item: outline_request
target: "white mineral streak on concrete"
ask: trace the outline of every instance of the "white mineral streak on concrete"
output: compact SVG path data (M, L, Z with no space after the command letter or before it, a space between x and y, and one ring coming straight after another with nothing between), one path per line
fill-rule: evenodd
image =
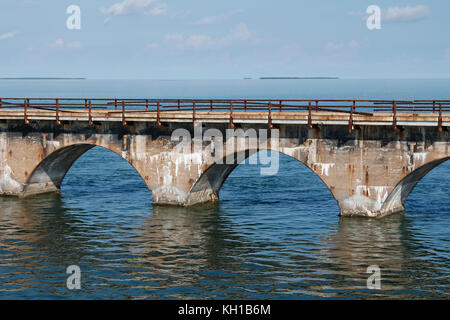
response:
M440 141L436 142L435 142L433 146L435 152L443 153L447 153L447 155L450 155L450 154L448 154L450 146L450 142Z
M154 198L154 202L163 203L165 202L164 199L170 199L170 200L166 202L172 203L185 203L185 202L188 197L188 193L185 192L173 186L163 185L152 190L152 193Z
M414 162L415 163L420 162L418 161L422 162L425 162L426 160L427 154L426 152L423 152L419 153L415 153L413 154Z
M408 161L408 171L411 172L415 169L415 166L413 162L412 164L411 158L408 153L404 153L406 154L404 155Z
M389 201L386 203L384 203L384 208L382 208L386 211L391 211L397 207L402 207L402 199L401 197L402 193L403 185L401 182L391 193Z
M58 141L48 141L46 142L48 146L52 146L56 148L58 148L60 146L60 142Z
M199 177L202 173L202 160L203 158L202 153L188 153L166 152L162 152L148 157L148 162L155 165L158 177L162 173L163 177L163 185L169 185L173 183L171 173L173 172L176 178L180 172L180 168L189 171L191 170L192 166L197 166L197 173ZM161 173L158 168L162 166L162 171ZM166 175L168 175L171 177L166 179ZM171 169L172 166L174 166L173 171Z
M180 169L190 171L192 166L198 165L198 176L201 176L202 153L188 153L166 152L161 152L161 153L149 156L147 158L149 163L156 169L156 173L158 177L163 177L163 181L161 186L159 186L152 190L156 202L165 203L163 202L176 203L185 203L188 197L188 193L176 187L176 183L175 183L179 173L181 174Z
M384 202L387 198L389 193L388 191L388 187L384 186L370 186L360 185L356 187L356 194L352 196L345 199L341 200L340 204L342 209L348 212L364 212L367 216L372 217L377 216ZM368 197L363 194L366 193L370 196ZM375 200L369 197L376 197L376 200Z
M302 152L304 152L306 148L305 146L299 146L297 147L283 147L279 148L279 152L280 152L287 155L292 157L300 161L302 161Z
M341 200L340 205L343 210L347 212L353 212L359 214L362 212L366 214L367 216L371 217L375 217L379 214L377 212L380 210L381 206L378 202L372 199L362 195L356 194L343 200Z
M63 134L62 141L63 139L63 144L64 146L68 146L72 144L72 139L71 135L67 134Z
M7 160L7 139L5 134L1 134L0 137L0 193L5 194L16 194L20 193L23 189L23 185L14 179L14 173L10 166L8 165Z
M367 186L363 185L360 185L356 186L356 188L355 193L359 195L362 195L367 192L367 188L368 190Z
M17 194L21 192L23 188L23 185L15 180L14 179L14 174L12 170L7 163L6 159L0 161L0 193L7 194Z
M144 161L146 164L148 161L149 153L145 152L130 152L130 154L131 158L140 161Z
M147 160L148 152L144 151L146 150L146 141L147 141L146 137L141 135L137 135L135 138L134 143L134 152L130 152L130 156L137 160L146 162L147 164Z
M291 148L285 147L281 147L279 151L285 154L295 158L298 153L300 148L298 147Z
M372 194L370 189L372 189L374 190L377 201L381 204L385 201L388 196L388 188L385 186L371 186L373 187L369 187L369 195L371 196Z
M388 196L389 192L388 191L388 187L384 186L370 186L368 187L364 185L359 185L357 186L356 187L356 194L364 196L364 193L366 193L371 197L375 197L377 202L381 204L385 201Z
M172 172L170 166L170 164L165 164L162 169L163 179L163 185L168 186L172 185L173 183L173 178L171 174Z
M317 146L317 142L315 139L311 141L308 150L308 155L307 162L310 163L315 163L316 161Z
M329 176L329 169L335 166L335 163L315 163L313 164L321 167L321 175Z

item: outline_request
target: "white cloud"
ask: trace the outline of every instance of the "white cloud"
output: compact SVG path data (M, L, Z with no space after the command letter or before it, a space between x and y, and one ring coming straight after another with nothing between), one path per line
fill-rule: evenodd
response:
M188 47L197 48L195 49L202 48L212 45L214 41L210 36L200 34L198 35L192 35L187 38L185 42Z
M223 20L223 15L219 15L217 16L207 16L200 19L194 22L194 24L201 25L206 25L215 23L219 21Z
M228 46L232 44L232 43L245 41L251 38L251 34L247 27L245 23L239 23L231 30L230 34L229 34L223 38L218 40L218 43L224 46Z
M58 40L57 38L53 44L54 47L59 47L57 48L63 47L64 43L64 40L59 38Z
M330 52L348 51L357 49L359 48L359 44L356 40L352 40L347 44L340 42L337 43L333 42L329 42L325 45L325 49Z
M430 16L432 12L430 8L425 5L419 5L415 6L395 7L390 7L381 10L381 22L404 22L419 21L425 19ZM354 16L360 16L363 20L367 19L368 15L364 12L360 11L353 11L348 13L349 15Z
M244 12L244 10L240 9L234 11L213 16L206 16L194 22L194 24L199 25L207 25L217 23L227 19L228 18L234 15Z
M341 43L328 42L326 45L326 49L329 51L334 51L344 48L344 45Z
M181 49L189 48L194 49L202 49L214 47L226 47L238 42L243 42L251 38L251 34L247 27L245 23L239 23L230 30L229 34L221 38L214 38L208 35L202 34L196 34L185 37L181 33L171 34L166 34L164 37L164 44L170 46L175 47ZM151 45L151 48L158 48L158 44L153 42ZM149 49L150 45L147 46Z
M0 34L0 40L6 40L4 39L14 38L17 34L17 32L6 32L8 33Z
M182 41L183 39L183 35L181 34L167 34L164 36L164 40L167 41Z
M409 6L401 7L390 7L385 10L382 10L381 19L386 22L399 22L414 21L421 20L430 16L431 14L431 10L428 6L422 5L418 5L414 7Z
M81 48L82 45L80 41L65 42L63 39L59 38L58 37L50 46L50 47L57 48L71 48L69 49Z
M165 13L167 9L167 5L159 2L159 0L126 0L114 4L108 8L100 8L100 10L103 14L108 15L114 16L134 14L142 14L159 15Z
M164 37L164 41L166 45L180 49L187 48L192 48L196 49L205 48L214 44L215 40L211 37L206 35L201 34L191 35L186 38L181 34L166 34Z
M232 33L229 37L229 40L233 40L231 41L237 40L242 41L247 40L250 38L251 34L248 29L245 23L240 23L236 25L232 31Z

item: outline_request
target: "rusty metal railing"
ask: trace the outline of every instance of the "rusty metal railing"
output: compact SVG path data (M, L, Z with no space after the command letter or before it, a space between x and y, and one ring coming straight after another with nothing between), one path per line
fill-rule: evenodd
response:
M308 125L312 127L312 115L316 113L331 112L349 114L349 132L353 126L353 116L358 115L374 116L378 113L392 113L392 126L397 130L397 115L403 113L425 113L438 114L439 129L442 130L442 114L450 112L450 100L394 100L326 99L154 99L86 98L0 98L0 111L12 111L23 110L25 122L29 123L29 110L43 110L55 112L56 121L60 124L60 116L66 112L77 113L88 113L90 123L92 124L92 111L104 111L110 114L121 113L122 123L126 126L126 112L155 112L157 116L157 121L160 125L160 113L165 112L187 112L192 113L193 122L196 118L196 112L206 111L211 112L224 112L229 114L230 120L230 126L233 126L233 114L240 112L267 112L269 126L272 126L272 118L275 112L281 113L292 112L306 112L308 116Z

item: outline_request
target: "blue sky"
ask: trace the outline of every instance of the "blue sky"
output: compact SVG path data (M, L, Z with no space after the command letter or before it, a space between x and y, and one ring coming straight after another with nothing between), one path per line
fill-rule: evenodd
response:
M50 76L63 77L82 77L102 79L228 79L267 76L338 76L344 78L450 78L450 2L440 0L404 1L370 0L327 0L315 1L273 0L241 1L191 0L60 0L56 1L22 0L0 0L0 77ZM369 30L366 26L366 7L377 4L382 10L380 30ZM81 8L81 30L70 30L66 27L67 7L73 4Z

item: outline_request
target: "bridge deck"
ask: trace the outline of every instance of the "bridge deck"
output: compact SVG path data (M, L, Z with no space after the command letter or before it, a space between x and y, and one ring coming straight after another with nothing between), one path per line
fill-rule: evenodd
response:
M125 119L126 122L157 122L159 117L159 122L187 122L198 121L216 123L230 123L230 113L217 111L196 111L195 113L188 111L163 111L159 112L153 111L121 111L109 111L93 110L89 113L88 111L70 110L59 111L58 121L90 121L94 122L109 121L117 121L121 122ZM311 124L338 125L349 125L349 114L337 112L313 112L310 114L307 112L279 112L273 111L270 115L271 124L308 124L311 117ZM396 113L396 120L398 126L439 126L439 113ZM372 115L353 114L352 121L354 125L385 125L392 126L394 119L394 113L375 113ZM233 123L242 123L269 124L269 112L245 112L235 111L231 116ZM35 121L44 120L57 121L55 111L41 110L28 110L27 115L28 121ZM24 120L24 112L13 109L0 109L0 120ZM450 126L450 114L446 113L441 115L442 121L442 126Z
M65 121L87 121L91 124L102 121L120 121L125 125L129 122L156 122L160 124L167 122L192 122L196 121L220 123L252 123L265 123L271 126L275 124L300 124L349 125L350 130L356 125L372 125L403 126L438 126L440 131L445 127L450 126L450 100L307 100L217 99L98 99L64 98L0 98L0 120L22 120L26 123L42 120Z

